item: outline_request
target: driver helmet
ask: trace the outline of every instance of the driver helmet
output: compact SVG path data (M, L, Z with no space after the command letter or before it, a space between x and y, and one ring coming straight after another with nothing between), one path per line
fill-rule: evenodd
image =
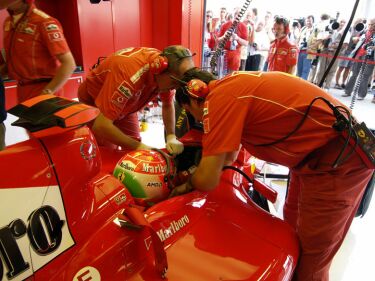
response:
M150 206L168 197L170 190L169 181L173 178L175 171L175 166L170 156L160 151L152 150L136 150L128 153L119 160L114 170L114 176L119 179L132 195L137 203L144 206Z

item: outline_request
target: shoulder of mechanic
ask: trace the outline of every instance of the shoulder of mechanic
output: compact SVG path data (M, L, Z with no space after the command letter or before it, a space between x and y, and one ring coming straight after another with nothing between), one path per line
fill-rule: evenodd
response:
M38 25L40 29L40 31L48 33L57 32L63 32L63 30L61 24L56 18L52 17L41 10L34 8L31 12L29 16L29 21L30 23Z

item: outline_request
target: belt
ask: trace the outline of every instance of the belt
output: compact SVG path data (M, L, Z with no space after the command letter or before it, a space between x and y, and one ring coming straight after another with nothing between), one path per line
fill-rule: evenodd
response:
M48 83L53 79L51 78L39 78L41 79L37 79L26 81L18 81L18 85L23 86L35 84L42 83Z

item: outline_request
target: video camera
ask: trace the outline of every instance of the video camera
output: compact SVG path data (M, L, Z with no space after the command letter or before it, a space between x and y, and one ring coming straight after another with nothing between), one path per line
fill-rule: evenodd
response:
M330 20L330 24L325 27L325 31L330 33L331 35L335 29L336 31L340 26L340 24L334 19L332 20Z
M327 33L328 31L331 36L333 33L333 31L337 30L340 26L336 19L331 19L329 25L328 24L325 28L325 30ZM328 48L330 43L332 39L330 38L327 39L323 41L324 48Z

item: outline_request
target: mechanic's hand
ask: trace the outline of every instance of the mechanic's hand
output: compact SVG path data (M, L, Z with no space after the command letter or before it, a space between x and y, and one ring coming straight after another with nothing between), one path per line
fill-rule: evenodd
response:
M174 155L175 155L179 154L183 152L184 148L183 144L178 140L174 134L169 134L167 137L166 150L167 148L168 152Z
M136 150L152 150L152 147L149 146L143 143L141 143L137 146Z
M188 188L187 187L187 183L185 183L183 184L178 186L173 189L169 196L169 198L171 198L177 196L182 195L189 192L190 191L192 190Z

